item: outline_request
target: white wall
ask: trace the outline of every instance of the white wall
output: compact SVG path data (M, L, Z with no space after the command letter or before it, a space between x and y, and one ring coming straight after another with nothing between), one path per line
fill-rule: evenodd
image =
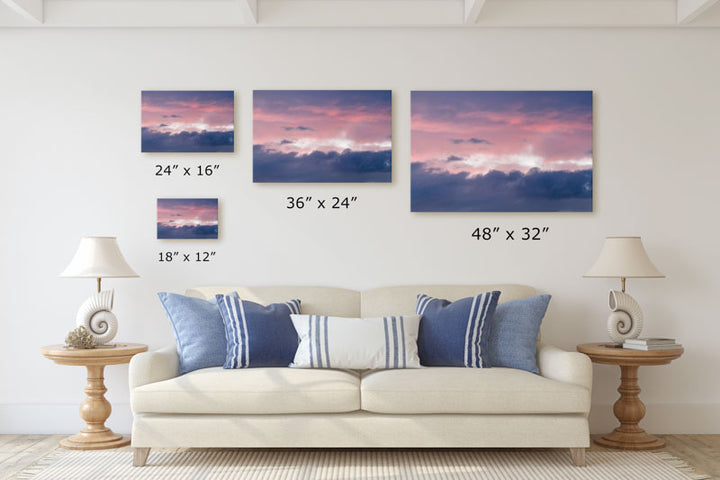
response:
M82 234L117 234L124 254L142 278L106 280L105 287L116 289L116 311L121 323L118 340L146 342L155 349L171 341L172 334L154 292L179 291L196 284L312 284L364 288L396 284L510 282L530 284L555 296L543 329L546 340L572 350L577 343L604 340L607 290L618 286L617 281L580 278L597 255L606 234L641 234L650 255L668 279L629 281L629 290L646 310L646 335L678 337L687 353L670 366L641 368L642 397L648 406L645 428L658 433L720 433L720 355L718 221L720 75L717 53L720 30L654 29L407 29L24 30L0 29L0 204L5 215L0 244L0 433L71 433L82 426L76 410L83 397L84 371L56 365L41 356L39 346L60 342L73 326L77 306L94 291L94 281L57 278L72 256ZM410 89L592 89L595 93L595 212L591 214L414 214L409 212ZM393 183L388 185L253 185L251 95L254 88L393 89L394 106ZM149 155L140 153L140 91L144 89L235 89L237 153L213 155ZM155 199L160 196L218 196L221 202L221 240L200 242L155 241ZM607 430L615 423L609 406L615 401L619 373L616 367L596 366L592 430ZM108 396L115 408L108 424L118 432L130 431L127 365L107 368ZM550 231L541 242L477 242L469 235L476 226L550 226ZM348 211L287 211L285 196L298 195L358 195L357 205ZM156 178L153 167L158 161L194 165L200 162L221 164L221 174L211 178ZM212 264L158 264L157 253L168 248L217 250Z

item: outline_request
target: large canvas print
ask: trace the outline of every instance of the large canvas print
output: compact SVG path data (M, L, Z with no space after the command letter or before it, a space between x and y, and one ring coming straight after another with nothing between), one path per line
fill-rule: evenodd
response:
M234 91L142 91L142 152L234 152Z
M158 198L157 203L157 239L218 239L218 198Z
M254 182L391 182L391 138L392 134L391 91L381 90L259 90L254 92L253 102L253 174Z
M411 95L411 210L418 212L591 212L593 207L593 103L591 91L413 91Z

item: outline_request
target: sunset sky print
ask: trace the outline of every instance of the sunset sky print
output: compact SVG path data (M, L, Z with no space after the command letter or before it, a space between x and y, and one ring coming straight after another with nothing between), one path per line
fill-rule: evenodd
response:
M544 212L563 211L592 212L593 184L593 107L591 91L412 91L411 96L411 211Z
M234 91L142 91L142 152L234 152Z
M183 198L162 198L157 200L157 239L218 239L218 199L214 198L191 199Z
M255 90L253 100L253 172L254 182L391 182L391 136L392 132L391 91L379 90Z

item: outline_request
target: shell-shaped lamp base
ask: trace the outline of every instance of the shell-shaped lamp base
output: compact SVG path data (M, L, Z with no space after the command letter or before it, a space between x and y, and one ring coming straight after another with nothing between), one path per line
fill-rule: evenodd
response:
M109 290L98 293L87 299L81 306L76 317L76 326L83 326L88 329L95 338L95 344L102 344L110 342L116 336L118 325L117 318L112 312L114 294L114 290Z
M629 295L621 291L611 290L609 294L609 306L612 312L608 318L607 327L610 338L616 343L623 343L625 339L632 338L637 338L641 333L643 325L643 314L639 305L635 299Z

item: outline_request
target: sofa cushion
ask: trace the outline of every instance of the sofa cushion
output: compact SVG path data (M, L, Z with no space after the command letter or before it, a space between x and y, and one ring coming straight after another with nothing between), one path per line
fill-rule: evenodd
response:
M186 295L210 300L218 294L228 294L232 292L237 292L240 298L264 305L286 301L293 298L298 298L302 300L302 313L307 314L317 314L338 316L355 317L360 316L360 292L343 288L302 286L293 286L207 286L191 288L186 291ZM414 313L411 308L409 314Z
M359 374L351 371L278 368L226 369L215 367L195 371L175 378L134 388L132 398L132 408L135 413L235 414L329 413L348 412L359 410Z
M392 370L364 372L361 382L361 408L366 411L388 414L429 414L433 413L460 414L516 414L587 413L590 407L590 391L583 387L552 380L521 370L505 368L492 368L480 369L456 367L429 367L424 369Z
M361 291L360 306L361 315L342 315L368 317L381 316L391 312L396 315L403 315L416 313L417 295L423 293L432 297L445 299L452 301L476 295L478 292L501 291L499 303L533 296L537 294L534 288L522 285L502 284L470 285L444 285L417 285L384 287ZM303 300L303 313L317 313L309 311L305 308L305 297L298 293L292 295ZM240 287L227 287L229 291L236 290ZM327 312L316 312L331 315L340 315Z

